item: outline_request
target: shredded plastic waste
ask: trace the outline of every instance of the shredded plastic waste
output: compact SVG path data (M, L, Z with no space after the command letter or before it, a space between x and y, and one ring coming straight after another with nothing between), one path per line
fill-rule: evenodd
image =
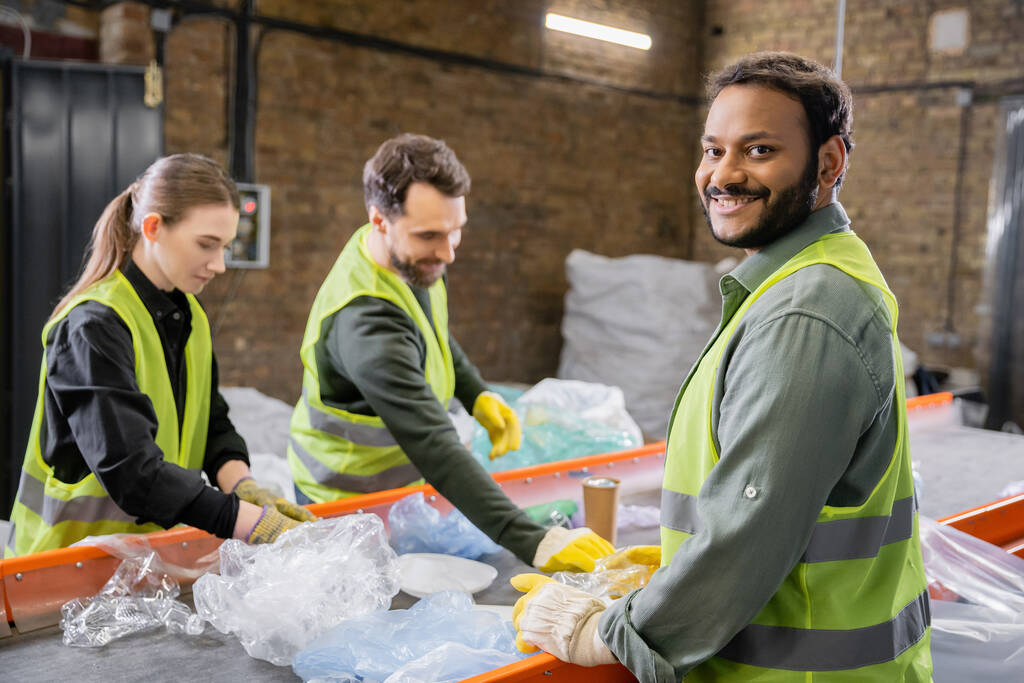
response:
M473 525L457 508L444 517L437 509L426 503L422 491L400 499L389 509L388 516L392 545L399 554L414 553L435 553L453 555L473 560L482 555L498 552L502 548Z
M477 424L471 444L471 451L484 468L492 472L634 448L643 444L643 438L639 428L626 411L622 393L618 388L594 383L549 378L542 381L510 403L520 420L523 430L522 447L494 460L489 460L490 442L485 430Z
M608 602L619 598L633 591L646 586L652 574L658 569L657 562L658 558L650 557L651 564L635 562L630 557L632 548L627 547L596 561L594 572L575 572L563 571L552 574L553 579L564 584L577 588Z
M63 605L60 626L63 631L63 644L75 647L99 647L125 636L163 626L171 633L198 635L205 629L202 620L190 610L188 606L176 599L180 594L179 582L173 578L156 552L149 550L146 554L125 559L97 595L91 598L76 598Z
M295 656L292 665L293 671L305 681L321 680L330 681L358 680L394 683L418 681L458 681L519 660L527 656L515 649L515 628L495 613L474 610L470 596L456 591L446 591L424 598L407 610L376 612L343 621L324 633Z
M371 514L355 514L303 524L286 532L273 544L251 546L236 540L227 540L220 547L221 575L208 574L199 578L192 587L197 613L222 633L234 633L250 656L287 666L297 652L322 633L345 619L388 608L392 598L399 590L398 558L388 543L381 518Z

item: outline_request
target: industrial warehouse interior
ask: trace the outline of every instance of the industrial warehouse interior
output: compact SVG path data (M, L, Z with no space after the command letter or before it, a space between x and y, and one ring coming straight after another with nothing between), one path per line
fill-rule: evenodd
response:
M0 100L3 195L0 217L0 617L0 680L501 681L1020 681L1024 664L1024 3L1020 0L0 0Z

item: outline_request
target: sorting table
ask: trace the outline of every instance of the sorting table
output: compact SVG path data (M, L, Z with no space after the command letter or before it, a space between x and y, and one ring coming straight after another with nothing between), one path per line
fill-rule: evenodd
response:
M169 634L161 628L122 638L100 648L75 648L64 646L53 608L74 595L74 588L64 586L64 594L50 600L49 609L26 618L26 624L49 620L50 625L0 638L0 679L21 682L64 680L103 683L160 679L263 682L299 680L289 667L280 667L249 656L233 634L222 634L207 624L203 635ZM664 444L655 444L641 449L545 465L494 475L513 500L524 506L564 497L568 491L577 491L579 479L592 473L613 471L623 482L623 503L657 505L659 493L650 482L660 482L660 463ZM75 548L53 551L53 566L36 569L73 580L83 574L81 595L94 595L119 562L97 550L93 559L78 560L86 549ZM373 511L387 521L386 511L392 502L421 489L429 503L446 512L452 506L426 486L385 492L310 507L321 516ZM494 583L473 597L478 604L512 605L519 596L507 580L517 573L535 571L504 550L479 558L499 570ZM220 542L194 529L152 533L152 544L181 554L183 546L194 555L203 554ZM657 527L621 531L618 546L658 543ZM405 609L418 599L400 592L392 601L392 609ZM21 588L9 572L23 567L23 563L3 567L3 584ZM192 607L190 591L180 599ZM90 572L91 564L101 565Z

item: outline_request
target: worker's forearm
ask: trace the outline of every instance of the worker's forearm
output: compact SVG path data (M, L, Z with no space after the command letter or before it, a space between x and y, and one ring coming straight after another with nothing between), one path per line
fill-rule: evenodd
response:
M231 493L240 480L247 477L251 477L251 473L249 465L243 461L239 460L229 460L222 465L218 471L216 476L218 488L227 493Z

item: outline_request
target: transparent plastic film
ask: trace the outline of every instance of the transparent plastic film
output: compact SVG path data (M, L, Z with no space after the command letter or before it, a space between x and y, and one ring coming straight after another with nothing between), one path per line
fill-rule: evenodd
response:
M125 559L98 594L91 598L76 598L63 605L60 626L64 632L63 641L65 645L79 647L98 647L125 636L163 626L170 632L198 635L204 630L202 620L183 603L176 599L180 594L179 584L157 554L151 550L144 554L138 554L139 544L132 544L129 551L137 556Z
M1024 560L1008 553L1002 549L956 529L924 517L920 517L922 552L931 599L974 604L1010 615L1024 613Z
M399 571L397 557L389 545L381 518L371 514L354 514L304 524L286 532L273 544L251 546L236 540L225 541L220 548L220 575L208 574L197 580L192 589L197 613L221 632L235 634L249 655L279 665L289 665L294 655L316 637L345 619L389 608L392 597L399 591Z
M594 572L575 572L565 571L552 573L552 578L559 582L582 590L606 601L614 600L624 596L633 591L646 586L651 576L658 568L660 561L660 554L646 546L631 546L619 550L614 553L596 561Z

